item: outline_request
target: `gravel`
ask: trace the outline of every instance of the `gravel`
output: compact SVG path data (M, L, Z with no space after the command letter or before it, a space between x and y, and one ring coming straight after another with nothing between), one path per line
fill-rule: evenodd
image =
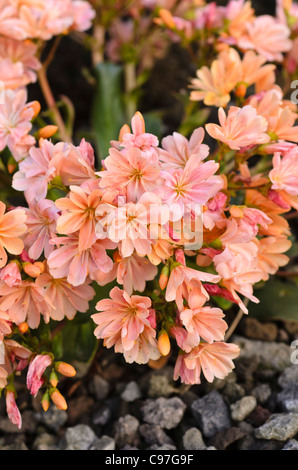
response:
M185 403L178 397L166 398L161 397L156 399L149 399L145 401L141 409L143 420L147 423L152 424L156 424L160 425L163 429L171 429L176 427L181 421L183 417L186 407Z
M298 432L298 413L285 413L274 415L263 425L255 430L255 434L256 438L261 439L267 439L281 441L285 441L295 436Z
M253 396L245 396L234 404L231 405L231 416L234 421L243 421L255 408L257 404L257 399Z
M192 413L196 421L204 436L211 437L219 431L223 429L229 428L231 425L230 417L228 408L223 398L218 391L214 390L208 394L192 403L191 408Z

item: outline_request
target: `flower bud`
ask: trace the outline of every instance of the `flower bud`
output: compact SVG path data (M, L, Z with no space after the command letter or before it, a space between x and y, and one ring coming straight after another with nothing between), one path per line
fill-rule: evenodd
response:
M23 263L23 271L31 277L33 278L37 278L38 276L44 272L44 264L40 262L30 263L31 262L27 262Z
M247 87L244 83L240 83L236 89L235 94L236 96L240 98L244 98L246 94L247 88Z
M52 385L55 389L58 383L58 379L57 375L54 370L53 370L50 375L50 376L49 380L51 385Z
M158 348L162 356L166 356L169 354L171 347L170 340L168 334L165 330L161 330L161 331L158 338Z
M118 139L121 143L123 139L123 137L124 135L129 133L130 134L131 132L129 126L126 124L124 124L121 128L119 134L119 139Z
M73 377L76 375L76 371L73 366L65 362L57 362L55 365L56 370L61 374L66 377Z
M49 125L40 129L37 134L38 134L38 138L48 139L54 135L58 131L58 127L54 125Z
M67 409L67 404L65 399L59 391L59 390L55 388L50 391L50 396L53 402L58 409L65 410Z
M29 328L29 326L27 322L23 322L19 324L18 327L19 330L21 334L23 334L27 333L27 332Z
M159 285L162 290L164 290L166 287L168 282L169 276L169 266L167 263L163 268L160 275L159 281Z
M48 391L46 391L42 398L41 403L42 407L45 412L48 410L50 403L49 399L49 395Z
M159 16L167 27L171 29L175 29L175 23L172 15L170 11L166 9L162 8L159 11Z
M30 103L29 106L30 107L33 109L34 114L32 119L36 118L39 113L41 109L41 106L39 102L38 101L34 101Z

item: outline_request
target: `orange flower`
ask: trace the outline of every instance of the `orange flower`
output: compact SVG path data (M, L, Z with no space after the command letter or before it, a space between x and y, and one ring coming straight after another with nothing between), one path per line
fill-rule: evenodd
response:
M26 214L24 210L20 209L16 209L12 210L5 214L5 209L6 207L4 203L0 201L0 268L4 267L7 262L7 255L6 251L14 255L18 255L22 252L24 247L23 242L19 237L23 235L27 228L25 224L26 218Z

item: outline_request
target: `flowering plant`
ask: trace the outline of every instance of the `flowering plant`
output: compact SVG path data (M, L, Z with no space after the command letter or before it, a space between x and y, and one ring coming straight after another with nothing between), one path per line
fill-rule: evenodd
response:
M3 85L0 108L1 185L0 220L0 389L5 393L8 417L21 428L21 415L17 406L14 382L20 373L25 374L27 387L32 396L40 395L43 408L47 410L51 401L60 409L67 409L67 404L57 386L61 376L73 377L77 371L65 360L69 331L84 331L86 342L76 344L75 353L82 347L90 362L100 344L122 354L127 362L161 367L169 358L175 362L174 379L190 385L225 377L235 367L233 362L240 354L239 345L228 341L237 323L229 324L225 314L249 314L250 306L259 302L257 288L290 262L289 253L293 239L288 219L298 214L298 134L296 105L287 95L297 73L298 7L289 1L279 1L276 16L264 15L256 16L250 2L232 0L224 7L193 0L119 2L68 0L0 0L0 80ZM78 140L73 134L66 111L72 108L67 99L57 105L46 75L62 36L66 34L90 48L97 76L96 105L93 121L95 148L84 138ZM142 85L158 59L165 55L174 42L190 56L197 71L180 97L185 106L180 128L169 135L159 135L150 128L150 119L137 110ZM38 78L48 110L42 112L39 101L28 101L28 89ZM125 70L125 107L116 88L119 63ZM119 113L111 116L119 104Z

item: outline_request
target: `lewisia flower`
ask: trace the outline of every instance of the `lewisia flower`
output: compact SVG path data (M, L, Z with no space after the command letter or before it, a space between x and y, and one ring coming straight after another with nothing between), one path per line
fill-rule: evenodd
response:
M6 251L14 255L19 255L22 251L24 247L23 242L20 237L25 233L27 227L25 226L26 216L24 209L15 209L10 211L5 214L6 205L0 200L0 268L5 267L7 260L7 255Z
M188 298L188 307L178 314L180 321L192 338L192 342L194 346L198 346L201 338L210 344L214 341L222 341L224 338L224 334L228 327L226 323L223 319L224 315L221 309L204 306L204 303L201 298L196 296L195 292L191 292Z
M160 169L156 163L149 160L145 157L140 149L131 147L127 149L125 153L119 151L111 147L109 155L104 161L104 163L106 170L96 174L102 179L99 184L101 188L117 189L124 188L126 192L127 200L135 202L139 199L141 195L148 191L152 191L157 187Z
M0 311L0 342L2 342L5 335L10 335L12 331L11 328L11 320L9 316L6 312ZM2 360L1 353L2 355L2 350L0 350L0 357ZM1 347L3 346L1 343ZM2 388L1 385L0 388Z
M17 262L11 261L13 262L8 263L5 267L1 269L0 274L0 281L4 281L7 285L11 287L15 285L19 285L20 284L22 280L19 266L18 262Z
M143 117L140 112L136 112L132 118L131 123L132 133L128 126L124 125L120 132L120 138L119 142L112 142L112 145L115 146L127 148L137 148L141 151L142 155L148 159L155 160L156 162L156 154L158 143L159 143L157 138L155 135L145 132L145 122Z
M34 359L30 361L28 370L27 375L26 383L27 387L31 394L35 397L37 394L41 386L43 385L44 381L42 377L45 371L52 363L52 358L47 354L35 355Z
M283 59L283 54L291 49L290 30L286 25L279 23L276 19L269 15L262 15L257 17L251 22L245 23L246 31L238 40L238 46L244 50L253 49L263 56L269 61L275 62L273 61L281 62Z
M49 273L44 273L39 276L36 281L37 286L44 288L46 297L50 300L51 304L49 307L49 314L50 318L56 321L61 321L65 317L71 321L75 316L77 311L84 313L89 309L89 302L94 297L95 293L94 289L90 285L90 280L79 286L72 286L65 278L57 279L53 278Z
M33 203L46 198L49 183L57 174L57 170L55 164L56 160L61 154L67 144L59 143L55 145L47 140L40 139L39 144L39 148L33 147L30 149L29 154L25 159L20 162L18 171L14 174L12 185L13 188L19 191L23 191L28 202Z
M204 139L205 133L204 129L200 127L193 132L189 140L182 135L176 132L171 136L164 137L162 140L162 149L158 149L158 153L159 159L162 163L162 169L166 170L173 169L184 168L189 159L195 154L198 164L208 156L209 152L209 147L202 143Z
M249 100L249 105L253 106L256 110L258 115L263 116L266 120L268 124L267 133L275 140L286 140L298 143L298 134L297 130L298 126L295 126L297 115L295 107L289 102L282 100L282 93L280 89L273 89L268 91L264 94L252 96Z
M158 272L157 267L150 262L146 257L141 257L134 253L128 257L122 257L119 252L116 252L116 256L114 256L115 264L114 262L115 277L118 284L123 285L124 291L131 295L134 290L139 292L143 292L145 290L146 282L154 279Z
M273 159L273 169L269 172L269 177L272 183L272 189L277 190L283 190L289 194L294 196L298 196L298 156L297 147L287 152L282 158L280 153L275 153Z
M212 123L206 124L206 129L210 136L224 143L234 150L240 150L240 148L248 146L252 144L257 145L269 142L270 138L266 133L268 126L266 119L263 117L258 115L256 110L251 105L247 105L242 108L232 106L229 110L227 117L222 107L218 112L220 126Z
M34 260L37 260L43 252L47 259L54 248L49 242L56 234L56 225L59 211L52 200L44 199L37 202L24 209L26 213L27 219L26 218L27 231L23 239L25 248L28 252L29 257Z
M156 225L161 224L166 224L168 221L168 213L162 205L159 197L155 193L146 192L140 198L137 203L129 202L118 207L108 213L105 222L107 229L108 238L116 243L120 243L119 248L122 257L130 257L135 250L141 256L148 255L151 251L152 244L156 242L154 230L151 233L149 224L154 225L150 216L154 217L154 221Z
M52 239L51 243L58 246L50 255L48 259L48 265L50 273L54 278L66 278L69 283L74 286L78 286L84 284L88 275L95 281L101 272L107 273L112 270L113 264L111 258L107 255L106 250L115 248L115 244L109 240L98 240L94 237L88 248L81 251L79 249L79 237L76 232L68 237L57 237Z
M152 316L151 302L150 298L136 295L130 296L124 291L115 286L110 293L110 299L99 300L95 308L101 313L97 313L91 316L97 326L94 332L96 337L104 340L104 344L108 348L115 346L115 352L122 352L127 362L147 363L149 359L155 360L161 356L157 347L156 332L152 325L152 321L150 317Z
M22 425L22 420L20 412L15 400L15 396L16 396L15 392L12 390L6 390L5 395L6 393L6 409L9 420L14 424L17 425L18 429L21 429Z
M266 281L269 279L269 275L275 274L279 268L285 266L289 261L289 257L283 253L287 252L290 249L292 244L290 240L286 236L272 237L269 236L254 240L258 247L258 268L262 270L263 274L262 280Z
M88 249L92 244L94 238L97 219L95 213L97 207L101 199L102 194L100 190L95 190L88 194L78 186L70 186L70 192L68 193L68 197L58 199L56 202L56 206L62 211L62 213L57 222L57 232L61 234L71 234L78 231L79 235L79 252Z
M203 287L202 282L208 282L213 283L219 282L220 276L212 274L205 272L199 271L177 263L177 265L172 268L167 285L165 297L168 302L174 301L175 300L177 304L179 310L183 310L183 297L185 297L185 292L188 293L190 288L192 287L196 289L196 295L202 297L206 300L208 300L209 296Z
M37 78L36 71L42 66L36 56L37 50L37 45L30 41L17 41L13 39L5 38L1 38L0 47L0 77L2 82L4 83L5 89L14 89L26 86L27 85L36 81Z
M220 176L214 176L220 165L213 160L199 164L195 155L192 156L185 165L184 169L180 168L161 172L161 175L164 179L164 183L160 188L158 192L162 198L164 203L177 209L182 217L188 205L191 209L192 213L194 210L194 206L204 204L216 194L221 189L223 184ZM177 216L174 212L173 217Z
M27 101L27 93L26 89L22 89L14 91L9 89L4 92L4 104L0 104L0 152L7 146L16 161L19 161L27 155L29 148L35 144L35 138L29 134L32 128L31 120L34 118L34 110Z
M43 289L33 282L29 281L24 281L19 285L11 287L0 281L0 309L8 312L9 315L12 321L17 325L23 322L27 321L30 328L38 328L40 321L40 315L42 314L46 323L49 321L49 310L50 302L48 298L46 297Z
M210 106L226 106L230 99L230 93L235 87L237 83L241 81L240 70L239 66L240 58L235 59L228 54L225 53L212 62L210 69L206 66L204 66L196 72L197 78L192 80L191 87L196 90L191 92L190 99L194 101L198 101L203 100L205 105Z
M212 382L215 377L221 379L225 378L234 368L233 360L239 355L240 351L239 347L235 344L220 342L215 342L211 344L202 343L187 354L181 353L178 356L174 371L174 380L176 380L180 377L183 383L192 385L201 383L200 377L202 372L208 382Z

